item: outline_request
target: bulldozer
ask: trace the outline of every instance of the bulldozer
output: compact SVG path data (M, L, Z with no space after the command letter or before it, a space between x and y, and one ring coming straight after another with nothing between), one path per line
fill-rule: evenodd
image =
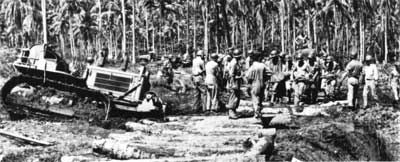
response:
M113 69L88 65L82 76L78 77L72 74L67 63L56 53L45 45L36 45L28 49L22 49L18 59L12 65L14 69L18 72L18 75L11 78L5 83L1 90L1 95L3 103L7 107L12 107L6 109L12 109L14 104L10 94L14 88L22 84L34 87L49 87L61 91L73 93L82 98L89 98L96 102L98 108L104 110L104 120L108 120L111 111L116 111L123 112L123 114L152 114L152 116L163 118L165 113L166 106L161 99L155 93L150 91L149 74L145 66L139 67L139 73L127 72L121 71L117 69ZM43 108L43 106L35 107L26 106L31 111L38 111L42 113L65 115L67 113L48 108ZM70 116L74 116L74 112L69 112Z

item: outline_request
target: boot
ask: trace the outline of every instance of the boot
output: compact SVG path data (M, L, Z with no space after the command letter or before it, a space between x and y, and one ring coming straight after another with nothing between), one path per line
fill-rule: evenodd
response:
M229 110L228 114L229 112L229 119L233 119L234 120L239 118L235 111L236 110L230 109Z

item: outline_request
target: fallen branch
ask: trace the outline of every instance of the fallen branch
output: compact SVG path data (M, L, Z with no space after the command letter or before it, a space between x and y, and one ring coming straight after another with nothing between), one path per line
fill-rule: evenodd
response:
M0 135L1 135L22 141L25 143L28 143L34 145L47 146L51 146L55 144L51 143L43 141L36 140L28 137L25 137L21 135L13 133L7 132L4 130L0 130Z

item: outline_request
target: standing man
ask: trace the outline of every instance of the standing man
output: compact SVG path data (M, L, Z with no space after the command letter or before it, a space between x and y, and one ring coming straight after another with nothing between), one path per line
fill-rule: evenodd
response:
M308 54L308 64L309 68L311 85L310 84L309 91L311 102L313 103L317 102L318 94L320 86L320 82L319 84L321 73L321 65L318 58L315 55L315 49Z
M239 50L234 50L233 54L233 58L230 62L228 66L228 89L230 94L228 103L226 106L229 110L229 118L232 119L238 119L238 115L236 113L236 109L238 108L240 100L240 88L242 80L242 76L241 69L239 62L241 57Z
M193 66L192 67L192 80L195 86L196 92L195 97L195 101L193 106L197 111L201 111L206 108L205 107L202 100L205 92L202 87L202 85L204 82L204 77L203 79L205 72L205 64L203 58L203 51L201 50L196 53L196 57L192 62Z
M250 67L247 72L246 77L248 81L248 83L252 85L251 92L253 107L255 111L255 117L258 118L261 116L262 102L264 99L264 93L266 86L267 77L267 73L270 71L264 63L260 63L262 58L260 54L255 53L251 55L253 62L252 62Z
M368 96L370 89L371 91L371 93L374 99L377 100L378 98L376 94L376 84L379 76L378 74L378 70L371 55L367 55L365 61L366 61L366 65L363 68L363 72L365 80L365 85L363 89L363 108L366 108L368 104Z
M334 96L335 89L336 85L336 78L339 71L339 66L337 62L335 61L334 60L333 56L328 56L323 66L322 71L322 75L323 77L321 81L321 89L324 90L325 94L326 95L330 98L333 98Z
M212 53L214 54L211 54L211 59L205 66L206 77L205 78L205 83L207 87L207 98L205 111L218 111L219 101L218 92L219 88L218 83L219 85L219 80L218 75L219 77L220 71L219 66L217 62L218 60L218 56L216 53Z
M162 78L167 85L171 84L173 81L173 74L174 76L173 72L172 57L173 57L172 55L168 55L166 59L163 63L162 70L161 69L162 74Z
M293 71L291 76L292 80L295 80L294 91L294 102L295 106L300 106L300 103L303 99L304 94L306 89L306 85L305 83L309 78L309 67L307 63L305 61L302 54L300 53L299 52L296 56L296 58L297 62L295 63Z
M347 82L348 86L348 90L347 97L348 105L350 108L354 108L356 103L356 99L355 97L357 93L357 91L359 87L359 78L361 74L363 66L361 62L357 60L357 51L353 49L350 54L350 58L352 59L347 65L345 69L345 73L343 78L347 76L348 76L348 80Z
M391 88L394 94L394 98L396 103L399 104L399 94L400 90L399 92L400 86L399 82L400 80L400 62L396 62L390 74L390 80Z

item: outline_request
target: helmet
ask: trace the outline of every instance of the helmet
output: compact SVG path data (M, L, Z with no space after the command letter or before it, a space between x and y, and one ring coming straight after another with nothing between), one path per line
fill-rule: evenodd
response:
M299 54L296 54L296 59L298 60L302 60L303 58L302 54L301 53L297 53Z
M327 58L327 62L332 62L334 60L333 56L328 56Z
M272 50L270 54L272 58L273 57L276 56L278 53L276 50Z
M237 49L236 48L233 52L233 57L241 57L240 51Z
M94 58L92 56L88 56L86 60L88 62L86 63L92 64L94 62Z
M214 59L218 59L218 54L216 53L212 53L210 56L210 58Z
M250 50L246 53L250 55L254 54L254 51L253 50Z
M292 57L288 56L290 55L285 55L284 59L285 58L287 60L292 60Z
M203 56L203 50L199 50L196 54L198 56Z
M314 52L310 52L308 55L308 58L314 58L315 57L315 53Z
M240 51L237 49L236 48L233 52L234 55L239 54L240 54Z
M371 55L367 55L365 59L367 61L372 61L373 59Z
M352 49L350 52L350 58L353 59L357 58L357 50L356 49Z

